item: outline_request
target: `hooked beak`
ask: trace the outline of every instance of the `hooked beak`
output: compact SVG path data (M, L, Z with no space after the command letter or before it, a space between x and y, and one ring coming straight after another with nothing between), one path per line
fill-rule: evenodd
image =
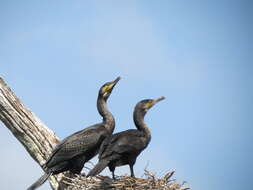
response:
M158 98L153 100L153 105L165 99L165 98L166 97L162 96Z
M156 99L151 99L153 100L149 103L147 103L146 108L147 110L154 106L155 104L165 99L165 97L161 96L163 97L160 97Z
M110 82L111 83L107 86L103 95L105 96L109 95L107 94L110 93L121 78L119 77L117 77L114 81Z
M162 95L161 97L154 99L153 100L152 106L150 107L152 107L157 103L165 99L164 95L163 97Z
M118 82L121 78L122 77L118 77L113 81L112 80L110 87L110 89L111 91Z
M121 78L120 76L118 77L112 82L114 85L115 86Z

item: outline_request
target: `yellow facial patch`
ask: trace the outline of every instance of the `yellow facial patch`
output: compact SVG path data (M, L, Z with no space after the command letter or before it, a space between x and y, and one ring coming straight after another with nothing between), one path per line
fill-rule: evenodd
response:
M148 109L152 107L154 103L153 102L149 102L147 103L146 104L146 108Z
M103 88L103 93L108 92L110 89L111 91L112 85L105 85Z

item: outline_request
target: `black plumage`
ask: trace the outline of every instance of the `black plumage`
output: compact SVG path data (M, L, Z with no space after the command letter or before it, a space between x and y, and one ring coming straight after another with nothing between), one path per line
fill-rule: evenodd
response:
M108 166L112 174L113 179L115 179L114 171L117 166L129 165L132 178L134 176L134 172L133 167L139 154L147 147L151 139L151 134L149 129L144 121L144 117L148 110L154 105L158 102L164 99L164 97L161 97L157 99L148 99L140 101L135 107L133 115L135 125L137 129L132 129L117 133L111 136L106 138L102 144L99 153L99 161L97 165L89 172L87 176L94 176L100 173L104 168Z
M115 121L113 116L107 108L107 100L111 93L114 87L120 79L120 76L117 79L111 82L106 83L100 88L97 100L97 107L98 111L103 118L102 122L91 126L75 133L71 135L63 140L55 147L50 156L46 162L43 166L45 173L42 177L37 180L33 185L28 188L28 190L34 190L42 184L52 175L60 173L65 171L69 171L75 174L80 174L81 171L85 163L95 156L98 153L100 146L104 139L112 134L115 127Z

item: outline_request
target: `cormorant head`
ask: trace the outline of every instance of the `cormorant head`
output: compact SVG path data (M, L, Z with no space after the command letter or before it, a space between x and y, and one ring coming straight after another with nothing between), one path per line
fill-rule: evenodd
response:
M114 87L118 82L118 81L122 78L118 77L113 81L105 83L100 89L99 92L99 97L103 98L105 101L107 100L111 93Z
M148 112L147 111L157 103L160 101L165 99L165 97L161 96L163 97L160 97L156 99L145 99L141 101L138 103L137 104L135 108L136 112L138 110L140 112L144 115Z

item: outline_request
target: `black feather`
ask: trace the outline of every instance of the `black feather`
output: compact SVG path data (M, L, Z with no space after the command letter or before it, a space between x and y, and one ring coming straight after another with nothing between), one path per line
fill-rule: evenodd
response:
M52 173L46 173L38 179L35 183L30 186L27 190L34 190L40 186L50 177Z
M87 174L87 177L91 176L95 176L101 172L103 172L101 171L108 166L106 165L110 162L106 160L100 160L98 164L96 164L94 168Z

